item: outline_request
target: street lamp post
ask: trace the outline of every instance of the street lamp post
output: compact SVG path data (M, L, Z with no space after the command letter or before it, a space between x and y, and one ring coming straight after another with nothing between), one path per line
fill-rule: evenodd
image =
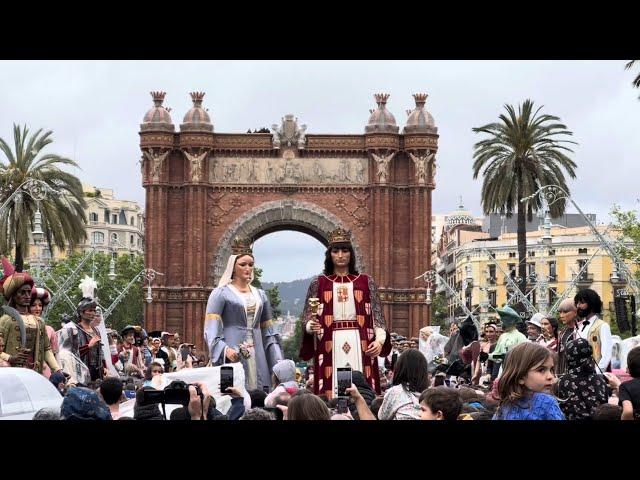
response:
M431 288L439 281L443 285L445 289L454 300L463 310L467 316L471 317L479 333L480 333L480 327L479 322L463 300L459 296L456 291L452 289L444 279L434 270L428 270L414 279L419 279L421 278L425 280L427 284L427 304L431 304Z
M111 305L104 311L103 316L105 320L109 317L116 307L136 282L143 278L147 281L147 295L145 299L147 303L152 303L153 299L151 293L151 285L156 276L165 274L150 268L144 268L138 273L132 279L123 289L113 301Z

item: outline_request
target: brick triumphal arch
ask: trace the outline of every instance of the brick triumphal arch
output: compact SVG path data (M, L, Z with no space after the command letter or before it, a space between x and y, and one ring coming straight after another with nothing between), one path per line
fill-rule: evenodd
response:
M234 236L244 236L254 241L265 234L284 229L302 231L327 244L327 233L340 226L352 232L358 267L377 281L387 321L391 329L405 335L416 336L420 327L429 323L430 314L424 282L415 278L430 267L431 235L431 194L435 186L435 158L438 136L432 117L424 108L426 95L414 94L416 106L401 133L386 105L388 95L375 95L378 108L372 111L364 134L355 135L306 133L306 125L300 125L294 115L287 115L267 133L215 133L208 112L202 107L203 93L191 93L193 104L176 132L168 109L163 108L164 92L152 92L154 106L145 116L141 126L142 178L146 193L146 266L165 274L157 277L152 288L153 302L145 305L145 325L148 330L179 331L185 340L201 345L207 299L223 272ZM318 271L322 268L323 258L318 258Z

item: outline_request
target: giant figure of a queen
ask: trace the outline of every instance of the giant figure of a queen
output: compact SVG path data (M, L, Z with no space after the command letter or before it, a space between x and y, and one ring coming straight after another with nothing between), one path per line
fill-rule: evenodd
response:
M245 374L245 386L247 390L271 388L271 375L273 366L283 357L279 339L273 328L271 305L264 291L251 285L254 278L254 258L249 242L243 239L235 238L232 247L232 254L228 260L226 269L217 286L209 296L204 327L204 337L208 348L211 365L220 365L233 362L242 362Z

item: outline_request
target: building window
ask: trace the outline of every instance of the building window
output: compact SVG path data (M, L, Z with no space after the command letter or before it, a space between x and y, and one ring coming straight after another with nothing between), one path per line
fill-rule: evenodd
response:
M101 232L93 232L92 235L92 243L96 244L100 244L104 243L104 234Z
M116 214L112 214L112 222L110 223L114 224L118 224L118 216Z
M586 265L587 261L582 259L577 261L578 267L578 272ZM587 278L588 274L588 266L583 273L582 272L581 278Z
M489 268L489 280L491 284L495 284L496 282L496 266L494 265L489 265L488 270Z
M555 261L551 261L550 263L549 261L549 280L552 281L556 281L557 279L556 267L556 263Z
M132 234L130 237L130 244L133 246L135 244L134 237Z
M119 221L118 223L123 225L127 225L126 216L124 212L125 211L120 211L119 217Z
M135 226L134 217L131 217L130 221L130 225L133 226Z
M535 251L529 251L528 254L529 257L535 257Z
M516 258L516 252L509 252L509 258Z
M579 248L578 250L578 254L581 255L585 255L589 252L586 251L589 249L585 248Z
M112 239L109 241L113 242L111 243L118 242L118 237L117 233L112 233L110 238Z
M550 256L555 256L555 249L549 249L548 254Z
M489 301L492 307L496 307L497 305L497 292L495 291L490 291L488 292L489 296Z
M507 270L508 270L511 277L511 278L515 278L516 277L516 273L515 269L516 265L517 264L509 263L507 265Z
M535 264L533 263L528 263L527 266L527 273L529 277L534 277L535 275Z
M104 213L104 222L108 224L110 223L110 212L109 210L105 210Z
M90 214L90 220L93 222L98 222L98 214L94 212L93 212L91 213Z

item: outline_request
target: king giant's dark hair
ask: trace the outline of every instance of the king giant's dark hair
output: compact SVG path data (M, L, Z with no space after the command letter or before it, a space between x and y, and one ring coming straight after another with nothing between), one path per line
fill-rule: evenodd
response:
M602 312L602 308L603 304L601 299L597 292L591 289L582 289L576 294L574 298L574 302L576 305L580 301L588 304L590 309L592 313L600 315Z
M325 252L324 271L324 275L330 275L334 274L334 265L331 256L331 251L333 247L348 247L350 254L350 259L348 267L349 274L357 275L359 273L356 269L355 264L355 253L353 248L351 244L347 243L342 243L344 244L330 245Z

